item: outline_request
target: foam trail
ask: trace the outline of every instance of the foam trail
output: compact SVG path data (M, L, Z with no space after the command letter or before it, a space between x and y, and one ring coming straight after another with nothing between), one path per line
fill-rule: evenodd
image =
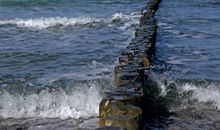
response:
M40 118L62 118L60 119L73 118L77 119L80 118L87 118L93 116L98 116L98 109L99 103L102 99L101 88L98 83L89 83L81 84L81 86L73 88L72 90L67 92L62 89L54 90L48 90L50 89L43 90L38 93L33 94L29 95L21 95L11 94L5 90L0 96L0 118L29 118L33 117Z
M69 17L71 18L65 17L50 17L44 18L46 17L36 18L23 19L17 18L14 19L0 20L0 25L14 25L20 27L32 28L37 29L44 29L52 27L65 26L77 26L89 24L96 23L106 23L108 24L116 22L131 20L131 21L135 21L134 19L138 18L139 16L140 15L135 15L133 14L127 15L120 13L115 13L109 18L101 18L83 17Z

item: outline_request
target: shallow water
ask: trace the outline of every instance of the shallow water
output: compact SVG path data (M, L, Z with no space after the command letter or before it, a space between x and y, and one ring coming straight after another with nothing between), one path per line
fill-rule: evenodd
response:
M185 0L180 1L178 0L168 0L162 2L156 17L157 17L158 29L157 46L154 63L157 68L152 76L157 83L161 90L161 96L168 98L170 107L170 111L176 113L169 118L174 122L170 124L169 129L187 129L192 130L220 129L219 120L220 115L219 111L220 107L219 99L220 101L220 50L219 52L220 46L219 42L220 40L219 34L220 30L219 22L220 18L219 1L215 0L195 0L191 1Z
M112 72L117 57L133 37L134 30L138 26L140 14L140 10L147 1L135 1L129 0L125 1L111 0L93 0L89 1L71 0L44 0L40 1L36 0L1 0L0 3L0 100L0 129L14 129L18 128L33 129L69 129L80 126L84 119L90 119L98 116L98 106L103 96L103 92L111 88Z

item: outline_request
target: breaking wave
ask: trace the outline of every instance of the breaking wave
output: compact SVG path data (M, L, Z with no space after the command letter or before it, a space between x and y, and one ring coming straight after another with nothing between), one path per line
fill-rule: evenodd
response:
M0 97L0 118L29 118L33 117L38 118L59 118L63 119L72 118L77 119L82 118L86 118L98 115L98 107L100 102L102 98L102 86L99 82L91 81L92 82L81 83L77 85L79 86L74 86L70 89L66 90L62 88L54 89L48 88L35 93L29 94L14 94L7 91L2 91Z
M20 27L32 28L37 29L44 29L52 27L69 26L80 26L90 24L101 23L105 23L109 24L117 22L126 21L134 21L136 20L134 19L139 17L139 15L131 14L132 15L127 15L120 13L115 13L109 18L103 19L105 18L101 18L83 17L44 17L38 18L22 19L18 18L5 20L0 20L0 25L14 25Z
M151 77L152 81L155 81L157 85L160 90L160 96L167 97L172 96L173 100L174 98L174 97L181 102L183 107L190 106L190 105L199 103L204 105L206 104L210 105L210 103L211 103L213 107L218 109L219 111L220 109L220 83L219 81L207 80L180 80L168 79L162 75L154 74L156 73L151 72ZM196 106L194 107L198 107L200 106Z
M218 84L213 83L209 84L203 85L202 84L198 85L191 83L186 83L182 85L181 84L180 91L182 94L186 92L192 92L191 99L192 100L194 99L201 103L212 103L212 105L213 105L219 109L220 109L220 85Z
M174 81L170 84L175 84L175 86L177 90L178 95L182 100L181 102L187 106L191 104L192 105L190 102L194 102L196 104L195 102L201 103L203 104L210 103L215 107L220 110L220 90L219 86L220 86L218 83L211 83L213 82L207 83L203 83L196 81L196 83L194 82L185 82L179 83ZM169 91L170 91L170 87L169 89L165 89ZM162 85L163 87L164 89L164 85ZM166 93L168 93L167 91Z

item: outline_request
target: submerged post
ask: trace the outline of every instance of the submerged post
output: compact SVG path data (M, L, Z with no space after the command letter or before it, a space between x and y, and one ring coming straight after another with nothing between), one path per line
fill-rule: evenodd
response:
M112 92L108 92L105 97L101 102L99 108L100 123L100 127L117 127L121 129L132 130L137 130L141 129L143 125L142 120L142 115L144 110L142 109L143 97L143 86L145 85L145 81L147 77L145 73L146 70L149 69L150 63L150 59L154 50L156 39L156 33L157 29L156 22L154 16L159 6L160 0L151 0L147 6L142 9L139 28L135 32L135 37L132 41L122 53L118 59L118 63L115 68L115 87Z

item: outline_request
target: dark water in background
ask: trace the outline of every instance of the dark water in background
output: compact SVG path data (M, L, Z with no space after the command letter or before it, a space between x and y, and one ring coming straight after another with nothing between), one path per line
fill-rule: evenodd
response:
M164 0L161 5L157 14L158 32L155 60L154 62L158 69L152 74L152 78L156 80L161 90L161 95L169 100L170 111L176 113L169 118L174 122L170 124L169 129L205 130L212 129L216 130L220 129L220 84L220 23L220 1L216 0Z
M127 0L123 1L119 0L22 0L0 0L0 129L8 129L25 128L30 130L35 129L72 129L77 126L87 127L88 124L79 124L85 119L98 116L98 106L103 96L102 92L111 87L111 72L117 57L122 49L124 49L132 38L134 30L137 26L139 22L139 14L140 10L146 3L146 1L141 1ZM93 125L98 120L91 120Z

